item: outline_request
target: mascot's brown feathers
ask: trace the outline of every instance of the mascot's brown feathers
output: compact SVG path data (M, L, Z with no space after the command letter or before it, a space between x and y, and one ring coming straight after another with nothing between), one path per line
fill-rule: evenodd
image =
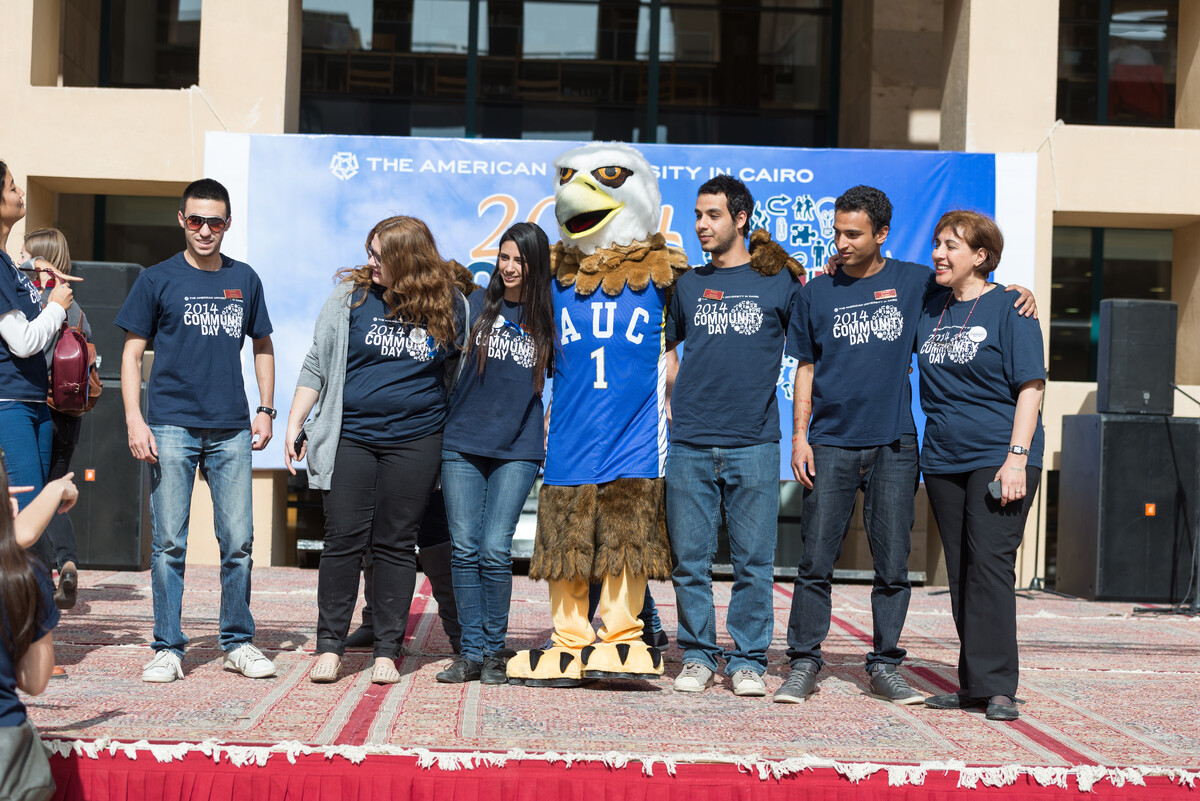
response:
M618 296L626 285L637 292L645 289L652 281L660 290L672 287L676 279L689 269L686 253L682 249L668 246L663 234L656 232L647 240L639 240L627 245L612 244L606 247L597 247L593 253L586 255L578 249L559 242L551 246L551 265L554 276L562 287L574 285L577 295L585 297L593 294L598 287L608 296Z
M772 276L778 274L785 266L796 279L803 283L806 277L805 271L798 261L787 254L783 247L773 241L769 233L764 229L756 229L751 234L748 248L751 255L750 265L753 270L765 276Z

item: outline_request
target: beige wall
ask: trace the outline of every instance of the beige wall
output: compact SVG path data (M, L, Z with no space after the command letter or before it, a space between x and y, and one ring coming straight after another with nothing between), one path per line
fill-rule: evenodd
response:
M934 149L938 147L943 78L940 63L943 17L943 0L846 0L843 4L838 146L846 148Z
M944 149L990 152L1035 152L1039 154L1035 293L1041 302L1043 331L1048 341L1053 226L1058 225L1138 227L1175 229L1171 298L1180 305L1177 376L1181 385L1200 382L1196 343L1200 340L1200 309L1194 301L1200 269L1200 129L1200 106L1200 1L1181 0L1177 129L1159 129L1109 126L1065 126L1056 121L1058 4L1049 0L946 0L943 51L947 88L943 99L941 144ZM1049 381L1043 407L1047 469L1057 469L1061 458L1063 415L1095 412L1095 383ZM1019 561L1018 585L1026 586L1044 557L1045 529L1045 492L1041 492L1037 512L1031 515ZM1176 415L1200 417L1200 408L1179 398Z

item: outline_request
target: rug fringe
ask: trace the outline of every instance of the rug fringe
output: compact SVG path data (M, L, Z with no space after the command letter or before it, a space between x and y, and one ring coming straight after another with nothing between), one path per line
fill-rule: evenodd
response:
M321 755L329 760L340 758L359 765L369 756L394 756L415 758L418 767L454 771L482 767L504 767L509 760L572 764L598 762L613 770L627 769L635 762L648 777L658 764L674 777L680 764L727 763L766 782L816 769L832 769L855 785L884 770L890 787L923 784L928 773L957 774L959 788L1010 786L1026 775L1041 785L1068 789L1072 776L1080 792L1088 792L1105 780L1114 787L1144 786L1147 777L1164 777L1195 790L1200 772L1159 766L1106 767L1098 764L1063 767L1008 765L988 767L970 766L959 760L927 762L912 765L842 762L809 754L778 760L765 759L756 754L742 756L714 753L686 754L640 754L610 751L602 754L545 752L531 753L516 748L506 752L451 752L383 745L340 745L312 746L296 741L286 741L270 746L228 745L217 739L193 743L151 743L145 740L127 743L105 738L90 741L43 738L43 746L49 754L61 757L75 756L96 759L103 753L120 754L136 762L140 753L147 753L159 763L181 760L189 753L201 753L218 763L224 758L235 767L264 766L271 757L281 755L294 765L298 756Z

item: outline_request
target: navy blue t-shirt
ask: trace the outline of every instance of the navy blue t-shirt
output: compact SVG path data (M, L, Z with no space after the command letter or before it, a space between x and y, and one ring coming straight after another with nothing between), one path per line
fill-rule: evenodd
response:
M921 405L927 419L920 457L921 470L932 475L1001 467L1008 455L1019 387L1026 382L1045 378L1042 331L1036 320L1020 316L1002 287L997 285L974 301L956 302L947 288L930 296L918 324L918 358ZM1031 467L1042 467L1044 436L1040 412L1027 463Z
M672 395L671 441L697 446L743 447L778 441L781 437L776 392L787 327L802 286L786 269L769 278L755 271L747 264L730 268L717 268L707 263L680 276L668 309L665 334L668 341L687 341Z
M26 719L26 709L18 697L14 662L7 648L5 638L0 636L0 727L11 727L21 725ZM60 614L54 603L54 586L48 573L37 564L34 569L41 595L41 606L42 618L34 635L33 642L41 639L55 627L59 620ZM0 625L9 626L4 607L0 604ZM3 513L9 513L6 508Z
M832 276L819 275L812 279L801 293L789 331L787 352L800 361L813 364L812 413L808 435L809 444L851 448L875 447L896 441L903 434L916 434L911 408L911 387L908 375L916 334L916 324L934 275L927 266L888 258L878 274L856 279L841 271Z
M31 401L46 401L48 388L48 374L46 360L43 354L39 352L31 357L15 357L6 345L0 342L0 400ZM9 256L0 249L0 315L16 310L24 314L27 320L32 321L41 313L40 293L32 281L23 273L18 270Z
M153 341L154 359L147 392L147 424L206 428L243 429L251 426L242 373L241 350L246 336L259 340L273 332L260 281L255 272L246 264L222 255L222 269L208 272L189 265L182 252L144 271L137 279L114 323L120 328Z
M442 429L446 417L447 405L444 382L444 366L447 350L438 347L425 329L388 316L388 308L383 299L383 288L376 285L366 295L364 302L350 310L347 368L343 394L342 437L361 442L404 442L430 435ZM456 310L461 317L460 301L455 297Z
M450 401L450 409L443 436L443 449L504 460L542 460L544 456L544 410L542 396L534 391L534 367L535 351L533 338L521 327L521 304L501 301L501 314L494 322L487 343L487 357L483 373L477 370L477 351L473 348L464 355L465 363ZM478 289L469 297L472 331L482 312L486 289ZM482 346L481 338L476 338L475 347Z

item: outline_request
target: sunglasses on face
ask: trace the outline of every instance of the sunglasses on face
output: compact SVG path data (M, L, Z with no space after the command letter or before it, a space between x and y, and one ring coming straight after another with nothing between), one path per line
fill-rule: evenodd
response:
M206 224L212 233L220 233L229 225L229 218L211 217L207 217L199 215L188 215L183 219L188 230L195 232L200 230Z

